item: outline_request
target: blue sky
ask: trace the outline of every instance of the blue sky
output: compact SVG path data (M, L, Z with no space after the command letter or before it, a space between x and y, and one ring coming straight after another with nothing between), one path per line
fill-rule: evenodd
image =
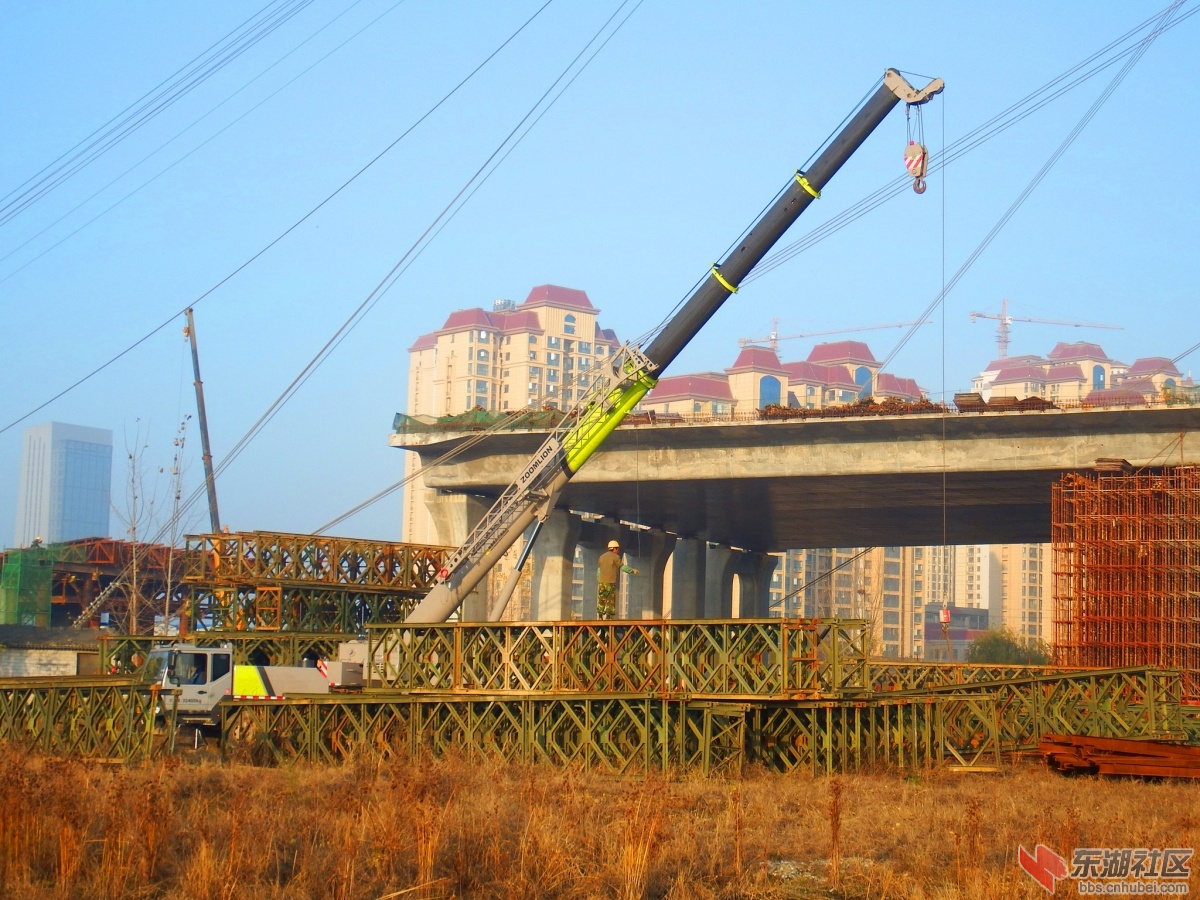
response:
M905 11L891 3L645 2L335 352L218 481L223 517L232 528L309 532L401 477L401 452L386 447L392 415L403 408L408 346L455 310L523 296L547 281L586 290L607 326L629 339L655 326L889 67L945 78L948 89L924 114L932 154L1161 9L1148 2L956 4ZM315 0L281 27L0 228L1 427L13 422L207 292L322 200L410 126L541 6L541 0L500 4L421 0ZM1012 354L1047 352L1057 340L1096 340L1116 359L1177 355L1194 343L1200 232L1193 189L1200 105L1194 67L1200 16L1162 35L1026 203L891 366L936 395L962 389L995 352L994 322L970 323L970 310L997 311L1004 296L1014 316L1121 324L1122 332L1014 324ZM195 305L214 456L221 459L421 235L620 3L554 0L503 52L358 180L268 252ZM740 291L673 365L674 374L730 366L740 337L765 335L776 316L785 334L916 319L1111 80L1114 66L933 176L924 197L906 192ZM0 193L8 193L241 23L257 6L236 3L58 2L7 0L0 8L0 84L6 135L0 146ZM0 543L11 540L23 427L52 419L115 431L114 493L120 506L125 450L140 433L148 489L169 506L167 478L178 423L194 406L182 318L82 385L0 436ZM784 240L803 234L901 173L905 127L902 107L870 139ZM342 524L341 533L389 540L400 534L396 497ZM192 422L185 454L185 490L200 485L199 436ZM900 335L889 331L860 334L883 359ZM803 359L813 342L791 341L780 355ZM207 520L199 507L185 527L203 531Z

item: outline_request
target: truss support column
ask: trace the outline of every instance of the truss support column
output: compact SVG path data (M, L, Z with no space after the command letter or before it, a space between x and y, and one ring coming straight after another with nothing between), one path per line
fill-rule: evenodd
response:
M431 491L426 495L426 506L431 516L439 543L448 546L459 546L464 543L472 528L481 520L488 510L488 505L477 498L462 494L436 493ZM485 578L466 598L459 611L461 621L487 622L488 582Z
M638 571L638 575L628 575L627 608L627 617L631 619L648 618L658 619L663 617L663 578L668 561L676 542L676 537L661 531L652 530L632 534L626 554L627 563Z
M671 617L679 619L695 619L701 617L704 604L706 563L706 544L701 538L677 538L671 560Z
M545 522L533 551L533 592L531 618L541 621L562 621L571 619L571 601L575 546L578 540L581 524L579 517L564 510L555 509L551 512Z

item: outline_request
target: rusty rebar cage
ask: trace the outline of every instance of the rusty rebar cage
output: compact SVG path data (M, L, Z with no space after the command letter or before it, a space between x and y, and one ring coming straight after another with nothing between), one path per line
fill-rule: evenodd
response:
M1053 595L1055 603L1054 640L1057 663L1069 666L1116 667L1150 665L1183 670L1185 696L1200 698L1200 468L1175 467L1152 473L1066 474L1052 490Z

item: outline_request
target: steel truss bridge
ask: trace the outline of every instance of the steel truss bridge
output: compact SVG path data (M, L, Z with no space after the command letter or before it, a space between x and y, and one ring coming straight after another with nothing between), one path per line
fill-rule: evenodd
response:
M492 755L515 761L556 763L616 774L669 770L733 773L750 763L781 771L831 772L886 767L904 770L937 765L984 769L1036 748L1042 735L1056 733L1163 740L1200 740L1200 714L1183 703L1180 672L1149 668L1085 670L868 660L863 620L771 620L675 621L427 625L377 624L366 629L371 684L360 693L229 703L223 709L220 744L226 757L274 765L299 760L335 762L364 751L386 760L422 753ZM131 674L106 678L0 681L0 739L52 753L137 761L173 751L173 723L156 730L152 721L158 693ZM246 631L198 634L199 641L232 645L235 660L288 664L316 655L329 656L348 634ZM104 642L106 664L133 670L156 640L147 636L118 636Z
M189 535L184 553L186 601L180 612L192 629L218 632L260 630L355 633L370 622L399 622L433 586L438 571L454 548L269 532Z

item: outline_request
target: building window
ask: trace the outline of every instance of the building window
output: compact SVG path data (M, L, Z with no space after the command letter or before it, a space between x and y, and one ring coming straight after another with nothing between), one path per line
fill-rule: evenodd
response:
M538 358L537 351L531 350L529 353L529 361L537 361Z
M585 375L580 375L576 378L578 386L583 387L587 387L590 381L589 376Z
M476 381L476 391L480 393L486 393L488 389L488 384L484 381Z
M582 357L578 359L578 369L581 371L587 370L591 368L591 360L586 357Z
M490 367L486 364L476 364L476 374L484 376L491 376Z
M884 607L895 609L900 608L900 597L896 594L885 594L883 598L883 603Z
M574 341L568 339L563 341L563 349L564 353L572 353L574 350Z
M592 347L590 342L578 341L578 352L583 353L590 354L592 351Z
M561 354L554 352L547 352L546 357L546 361L548 365L556 366L560 364Z
M528 339L529 345L537 345L538 341L536 336L531 334Z
M541 373L541 367L531 366L529 368L529 376L532 378L536 377L540 377Z
M556 369L548 368L546 371L546 380L549 382L557 382L559 378L559 371Z
M576 316L569 314L564 317L564 325L563 329L565 334L575 334L576 328Z
M475 406L486 409L488 406L487 398L482 396L477 396L475 399Z
M487 343L489 339L488 332L481 330L478 333L478 341L481 343Z
M555 395L557 392L557 386L553 384L549 384L546 388L546 393L549 395Z
M547 347L554 349L561 349L561 339L556 336L551 336L547 338Z
M485 361L489 360L489 352L485 349L480 348L477 352L477 359L481 361Z

